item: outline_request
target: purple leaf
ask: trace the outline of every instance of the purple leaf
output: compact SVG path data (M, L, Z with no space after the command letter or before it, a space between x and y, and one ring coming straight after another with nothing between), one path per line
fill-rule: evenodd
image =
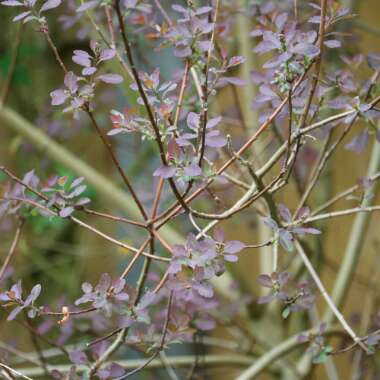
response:
M109 84L118 84L123 82L123 79L120 75L116 74L104 74L99 76L98 75L97 79Z
M121 133L125 133L125 129L123 128L114 128L108 132L107 131L107 135L111 136Z
M226 145L227 144L227 140L225 137L221 136L219 136L220 132L218 131L212 131L214 132L207 133L205 142L206 146L213 148L220 148Z
M281 286L282 286L288 282L290 278L290 274L288 272L284 271L285 272L281 272L278 276L278 279L277 279Z
M111 363L109 370L110 374L110 378L118 378L124 375L125 373L125 371L123 367L116 363Z
M214 127L219 124L222 118L221 116L217 117L216 117L209 120L206 125L206 129L209 129Z
M60 105L64 103L69 98L69 94L65 93L67 92L61 89L59 89L50 93L52 100L51 104L54 106Z
M277 230L278 229L278 225L277 224L272 218L268 217L264 218L263 217L263 222L269 227L274 230Z
M48 10L58 7L61 3L61 0L48 0L48 1L44 3L40 10L41 13Z
M124 0L123 3L125 8L128 9L136 9L137 5L141 2L138 0ZM145 7L142 3L141 6L141 10L145 9ZM148 5L145 6L147 7L146 9L148 10Z
M94 1L90 1L86 3L84 3L76 10L78 13L86 11L92 8L94 8L98 5L99 1L95 0Z
M233 56L235 57L231 57L229 61L227 66L228 68L236 66L241 64L245 62L245 57L241 56Z
M236 262L238 261L238 257L235 255L230 255L228 254L223 256L225 261L230 262Z
M116 54L116 51L113 49L105 49L100 53L99 62L109 60L113 58Z
M114 293L120 293L124 288L126 283L125 279L119 278L118 278L114 280L111 285L112 285Z
M83 193L86 189L87 186L86 185L82 185L77 187L76 187L66 198L70 199L78 196Z
M182 44L177 44L175 47L174 51L174 55L179 58L184 58L190 56L191 56L192 52L191 48L186 45Z
M372 53L373 54L368 54L367 58L368 66L373 70L379 70L380 66L380 55Z
M21 280L18 281L18 282L11 287L11 291L15 299L21 299L22 291L22 287Z
M35 173L34 169L28 172L27 172L23 178L23 183L24 183L33 187L37 186L39 180Z
M173 4L172 7L173 10L177 12L185 14L187 13L187 9L182 6L177 4Z
M11 20L15 22L16 21L18 21L23 19L32 13L31 12L31 11L28 11L24 12L16 16Z
M78 64L85 67L90 67L91 65L91 57L86 51L80 50L74 50L74 54L72 58L73 61Z
M88 76L93 74L97 71L96 67L86 67L82 70L82 74L85 76Z
M0 293L0 301L2 302L7 301L11 300L10 299L7 293Z
M297 54L313 57L317 56L319 53L319 48L316 46L312 44L306 43L300 43L291 48L291 52Z
M189 140L197 138L197 134L184 133L183 135L175 139L177 146L182 147L188 146L192 146L192 144ZM174 156L171 157L178 157L178 155Z
M19 306L15 308L10 313L7 318L8 321L10 321L14 320L17 315L23 310L23 306Z
M310 23L319 24L321 20L321 17L319 16L311 16L313 17L309 18L308 22Z
M341 47L341 42L337 40L328 40L324 42L324 46L325 45L330 48L337 48Z
M60 217L65 218L70 216L74 211L74 207L68 206L70 207L66 207L60 210L59 215Z
M380 341L380 334L372 334L367 338L366 343L366 344L370 346L374 346L378 344Z
M293 232L297 234L308 234L317 235L321 234L321 231L315 228L309 227L296 227L298 228L293 228L292 231Z
M202 15L208 13L212 11L212 8L208 6L202 6L204 7L199 7L195 12L196 15Z
M265 84L262 84L259 89L261 94L265 95L265 100L269 100L277 98L278 96L271 88L269 85Z
M30 296L32 301L33 302L37 299L41 292L42 287L40 286L42 285L38 284L36 285L32 288L29 298Z
M195 288L195 289L199 294L200 295L204 297L209 298L213 297L214 293L214 291L211 284L209 283L203 282L201 283L197 283L192 286Z
M41 292L41 286L42 285L38 284L34 286L31 292L25 301L23 307L24 305L24 308L34 303L35 300L37 299Z
M111 276L107 273L102 273L100 278L99 282L96 287L96 290L102 293L104 293L108 291L110 287L112 282L111 280Z
M279 32L282 31L285 25L288 18L288 14L284 12L280 14L276 17L275 22L276 27Z
M74 180L73 181L70 186L70 189L74 189L73 188L78 186L79 185L84 181L84 177L79 177Z
M272 279L269 275L263 274L262 274L258 276L257 280L260 285L268 288L272 288L273 287L273 283Z
M222 80L230 84L237 86L244 86L246 83L246 81L237 77L223 77Z
M173 166L162 166L160 167L154 171L153 176L158 176L162 178L167 179L172 177L175 176L176 172L177 172L177 168Z
M188 116L187 117L187 126L191 129L196 130L199 128L200 118L199 114L193 113L195 112L189 112Z
M266 41L262 41L257 45L253 51L258 54L260 55L270 51L274 49L277 49L277 46L275 46L271 43Z
M302 219L307 218L310 214L310 208L307 206L303 206L305 207L302 207L299 211L297 215L297 218L301 218Z
M159 300L158 296L155 292L151 291L147 291L143 296L141 299L141 300L138 305L138 307L140 310L148 308L151 305L155 303Z
M64 78L64 83L65 85L70 91L72 93L76 92L78 88L77 83L78 79L76 75L72 72L71 71L67 73Z
M65 377L63 373L55 369L53 369L50 373L53 379L56 380L63 380Z
M124 302L129 300L129 298L130 298L128 294L124 292L120 293L119 293L114 296L118 301L124 301Z
M351 102L350 101L350 97L346 96L338 96L338 97L329 101L328 104L329 107L335 109L346 109L347 107L347 103Z
M83 105L85 101L83 98L79 97L74 97L71 101L70 103L72 108L74 109L78 109L83 106Z
M239 252L244 249L246 245L243 243L237 240L234 240L226 242L224 249L224 252L230 254L234 254Z
M282 45L278 34L274 33L270 31L264 31L263 36L263 44L266 44L262 47L267 51L269 51L275 49L281 49ZM265 49L270 49L268 50ZM262 50L261 53L263 52Z
M193 134L189 133L184 133L184 134L177 138L175 140L178 146L182 147L185 146L191 146L192 144L189 140L197 138L198 135L194 133ZM176 157L178 157L177 155Z
M271 60L266 62L263 66L263 68L274 68L280 65L288 60L292 55L288 52L284 52L278 56L276 56L272 59Z
M80 365L82 364L86 364L88 361L87 355L82 351L76 350L69 352L69 357L72 363Z
M198 47L201 51L206 52L212 49L213 45L211 42L212 41L201 41L199 42L198 43Z
M251 31L249 35L252 37L256 37L264 35L263 34L263 30L261 29L253 29L255 30Z
M358 154L362 152L363 152L367 145L369 136L367 130L364 130L363 132L356 136L347 144L345 146L346 149L349 150L356 152Z
M24 4L22 2L13 0L5 0L7 1L3 1L2 0L1 5L8 6L16 7L19 6L23 6Z
M202 175L202 171L198 164L193 164L184 168L184 173L185 175L190 177L194 177Z
M83 282L81 287L84 293L91 293L93 289L92 285L89 283L85 282L84 284Z
M107 369L100 369L98 370L97 370L96 374L97 378L101 380L105 380L110 379L110 371Z
M173 138L169 140L168 145L167 152L169 156L169 157L173 158L174 157L179 157L180 153L180 149L178 144L174 138Z
M219 227L218 227L214 229L214 234L213 236L216 241L222 243L224 241L224 237L225 237L223 229Z
M285 229L281 228L278 231L279 238L279 242L282 247L287 251L290 252L293 250L293 237L291 233Z
M284 221L289 223L292 221L292 217L291 213L287 207L283 204L279 204L277 206L278 212L279 212L281 217Z
M207 318L203 318L201 319L196 319L194 322L195 324L200 330L207 331L214 329L216 325L215 321L211 319Z

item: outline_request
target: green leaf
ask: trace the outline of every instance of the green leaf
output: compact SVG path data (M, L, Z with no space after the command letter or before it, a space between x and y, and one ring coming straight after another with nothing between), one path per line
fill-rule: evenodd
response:
M323 351L322 351L314 357L313 356L313 360L312 360L314 364L320 364L326 361L327 359L327 354Z
M326 361L328 356L333 350L334 349L330 346L326 346L323 350L318 353L313 359L313 363L318 364L322 363Z
M326 354L330 354L333 350L333 347L329 346L326 346L324 352L325 350Z
M290 314L290 307L285 307L282 312L282 317L285 319L287 319Z

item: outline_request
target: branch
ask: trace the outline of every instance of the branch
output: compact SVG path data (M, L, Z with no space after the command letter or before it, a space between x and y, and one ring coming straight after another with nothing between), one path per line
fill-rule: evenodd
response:
M242 366L246 366L252 363L252 357L247 355L229 354L230 355L222 354L212 354L199 357L199 364L202 366L213 366L228 365L240 367ZM184 367L191 365L194 361L194 355L180 355L178 356L169 356L167 359L169 364L173 366ZM126 369L132 369L141 365L146 359L130 359L128 360L112 361ZM43 369L36 367L31 368L25 368L21 370L24 375L33 376L39 376L43 375ZM57 365L55 366L48 366L49 371L56 370L65 373L69 372L71 365ZM147 365L147 368L162 368L163 364L161 360L155 359ZM86 371L87 367L83 365L76 366L77 373L82 373Z
M343 261L342 261L332 294L335 303L340 307L343 303L346 296L353 273L361 253L361 249L365 238L365 234L369 220L370 213L358 213L355 219L350 234L349 233L350 238L348 242ZM380 144L374 142L370 161L368 169L367 176L373 176L380 168ZM369 207L371 203L370 197L365 197L363 204L364 208ZM370 192L376 194L379 185L379 181L376 181ZM329 321L331 321L333 317L328 311L325 318Z
M318 221L318 220L331 219L331 218L345 216L360 213L367 213L380 210L380 205L375 205L377 206L359 207L338 211L322 214L317 215L307 218L306 219L302 221L302 224Z
M61 145L56 142L39 129L12 110L4 106L0 111L0 121L16 132L19 133L31 142L36 148L44 153L44 155L59 163L79 176L83 176L89 184L93 186L97 193L105 199L134 219L139 219L140 213L131 196L119 188L106 177L101 174ZM173 229L166 226L162 228L162 236L172 243L180 242L184 239Z
M243 372L234 379L237 380L252 380L256 378L263 371L277 360L282 357L289 353L295 349L305 344L298 341L299 334L296 334L278 344L273 348L262 356ZM318 328L314 328L301 333L306 335L318 333ZM326 334L334 334L340 332L335 328L331 328L326 331Z
M309 273L313 279L329 307L331 312L338 320L346 332L350 335L354 342L358 344L365 352L368 352L368 348L366 346L356 334L348 324L343 315L341 314L336 305L326 290L313 266L306 254L302 246L299 241L295 239L295 246L297 251Z
M108 152L118 172L122 178L124 183L130 192L134 201L136 204L144 220L147 220L147 215L143 206L129 180L121 166L121 165L113 149L111 144L96 121L94 115L89 109L87 104L86 108L86 112L89 117L94 128L96 132L102 141Z
M1 280L16 250L16 248L20 239L22 228L24 224L24 220L20 218L17 228L14 238L9 251L6 257L0 270L0 280Z
M315 209L311 212L311 216L317 215L319 213L327 208L328 208L341 199L346 197L361 188L361 185L357 184L343 191L324 203ZM379 172L374 175L369 177L370 180L375 181L379 179L380 177L380 172Z
M167 262L171 259L162 257L154 256L146 252L140 252L140 250L133 247L113 238L92 226L88 224L73 216L69 216L68 219L69 219L80 226L92 232L110 242L120 247L133 252L139 255L141 253L145 256L161 261ZM39 208L49 213L53 216L59 217L59 213L54 211L47 207L41 204L36 201L26 198L16 197L7 197L5 198L0 198L6 200L22 202L27 203L37 208Z
M24 379L30 380L34 380L29 377L14 369L1 362L0 363L0 367Z

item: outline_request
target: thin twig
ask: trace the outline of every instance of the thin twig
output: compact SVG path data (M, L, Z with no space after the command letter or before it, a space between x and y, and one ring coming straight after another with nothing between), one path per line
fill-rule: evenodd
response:
M4 369L9 371L14 374L24 379L30 380L34 380L29 377L14 369L1 362L0 363L0 367L4 368Z
M299 241L295 238L295 246L299 255L312 278L316 284L323 297L327 303L332 313L333 313L344 329L350 335L354 342L358 344L365 352L369 352L366 346L360 339L352 329L347 322L344 317L338 309L330 296L326 290L313 266L306 254L302 246Z
M0 280L1 280L9 264L12 259L14 254L15 254L16 248L20 239L21 234L24 223L24 219L20 219L18 223L18 224L15 235L10 248L6 257L5 258L0 270Z
M320 220L330 219L332 218L350 215L360 213L367 213L376 211L380 211L380 204L375 206L359 207L348 209L322 214L318 214L314 216L309 217L301 221L302 225L303 224L314 222ZM296 221L295 224L297 224Z
M52 49L54 55L57 61L61 67L65 74L69 73L61 57L57 48L52 40L50 35L48 25L41 27L41 32L43 32L51 49Z
M113 149L111 144L99 126L92 112L86 107L86 112L90 119L94 128L101 139L109 154L113 162L124 182L131 194L143 218L147 221L147 215L143 206L129 180L127 176L122 168L120 163Z

